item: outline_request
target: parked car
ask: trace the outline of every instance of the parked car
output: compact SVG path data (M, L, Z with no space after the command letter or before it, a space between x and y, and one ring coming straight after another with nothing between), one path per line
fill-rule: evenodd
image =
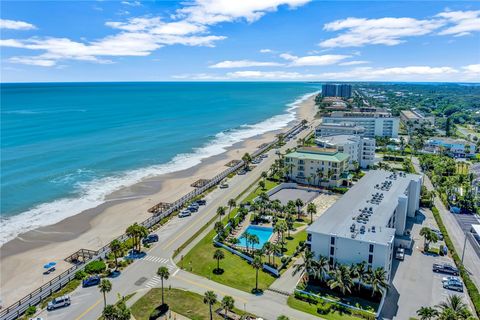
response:
M181 211L178 215L178 217L182 218L184 217L191 216L191 211L187 210L185 210Z
M453 276L447 276L442 278L442 282L455 281L461 281L459 277Z
M145 244L156 242L160 241L159 240L159 238L157 234L151 234L149 235L142 240L142 243Z
M53 300L49 302L47 306L47 310L51 311L56 309L69 306L71 303L70 297L68 295L64 295L53 299Z
M461 281L451 280L449 281L443 282L443 288L460 292L463 292L463 284Z
M396 254L395 257L397 260L401 260L403 261L405 257L405 249L403 248L397 248Z
M458 277L459 273L458 269L449 264L433 264L432 270L434 271L432 272L451 274Z
M222 183L221 185L220 183L220 188L223 189L227 188L230 186L226 183Z
M198 209L199 208L199 204L196 202L194 202L190 204L189 207L193 207Z
M193 212L197 212L198 211L198 207L192 206L188 206L186 210L188 210L193 213Z
M267 158L268 156L268 154L266 153L263 154L259 157L263 158Z
M87 278L82 281L82 287L89 287L98 285L100 282L100 277L98 276L92 276Z
M238 173L238 175L245 175L247 173L246 170L240 170Z
M205 199L201 199L199 200L198 200L195 202L199 205L206 205L206 200Z

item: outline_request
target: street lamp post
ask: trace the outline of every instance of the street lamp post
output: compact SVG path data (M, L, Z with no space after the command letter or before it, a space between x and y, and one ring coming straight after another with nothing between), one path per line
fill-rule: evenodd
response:
M464 232L464 241L462 254L461 261L463 265L463 263L464 257L466 245L467 237L467 232Z

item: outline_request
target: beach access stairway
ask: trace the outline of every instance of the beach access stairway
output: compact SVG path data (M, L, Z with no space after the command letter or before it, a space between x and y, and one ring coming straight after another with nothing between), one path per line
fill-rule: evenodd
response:
M80 260L69 269L50 281L33 291L8 307L0 311L0 320L11 320L19 318L30 306L35 306L48 297L65 286L69 282L75 278L75 273L83 269L87 263L101 258L105 258L111 251L108 244L95 251L86 249L82 249L74 253L65 259L70 258L83 250L94 253L90 255L84 255L85 260ZM165 210L154 214L140 224L147 228L151 227L178 210L193 199L218 184L229 175L243 168L245 162L241 161L238 164L223 171L210 180L207 184L188 193L174 202ZM254 158L274 147L278 141L277 137L271 142L264 145L250 155ZM308 126L303 123L298 123L286 132L284 136L297 134ZM124 234L115 239L123 242L130 238L128 235Z

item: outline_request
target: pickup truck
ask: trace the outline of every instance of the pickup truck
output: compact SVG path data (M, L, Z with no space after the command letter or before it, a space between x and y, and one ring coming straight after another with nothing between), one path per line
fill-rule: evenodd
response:
M455 276L458 276L459 274L459 270L451 265L449 264L438 264L434 263L432 268L433 272L449 274L451 274Z

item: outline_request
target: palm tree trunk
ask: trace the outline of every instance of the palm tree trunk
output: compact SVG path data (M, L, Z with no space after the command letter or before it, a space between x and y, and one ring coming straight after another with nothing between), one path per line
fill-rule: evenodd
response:
M220 270L219 265L219 260L217 257L217 270Z
M116 252L115 250L113 253L114 254L115 264L115 270L118 270L118 264Z
M209 308L210 316L210 320L213 320L212 308L212 304L209 303Z
M256 291L258 291L258 268L256 271Z
M164 305L164 291L163 276L161 279L162 293L162 305Z
M106 307L106 293L107 292L103 291L104 303L104 310Z

